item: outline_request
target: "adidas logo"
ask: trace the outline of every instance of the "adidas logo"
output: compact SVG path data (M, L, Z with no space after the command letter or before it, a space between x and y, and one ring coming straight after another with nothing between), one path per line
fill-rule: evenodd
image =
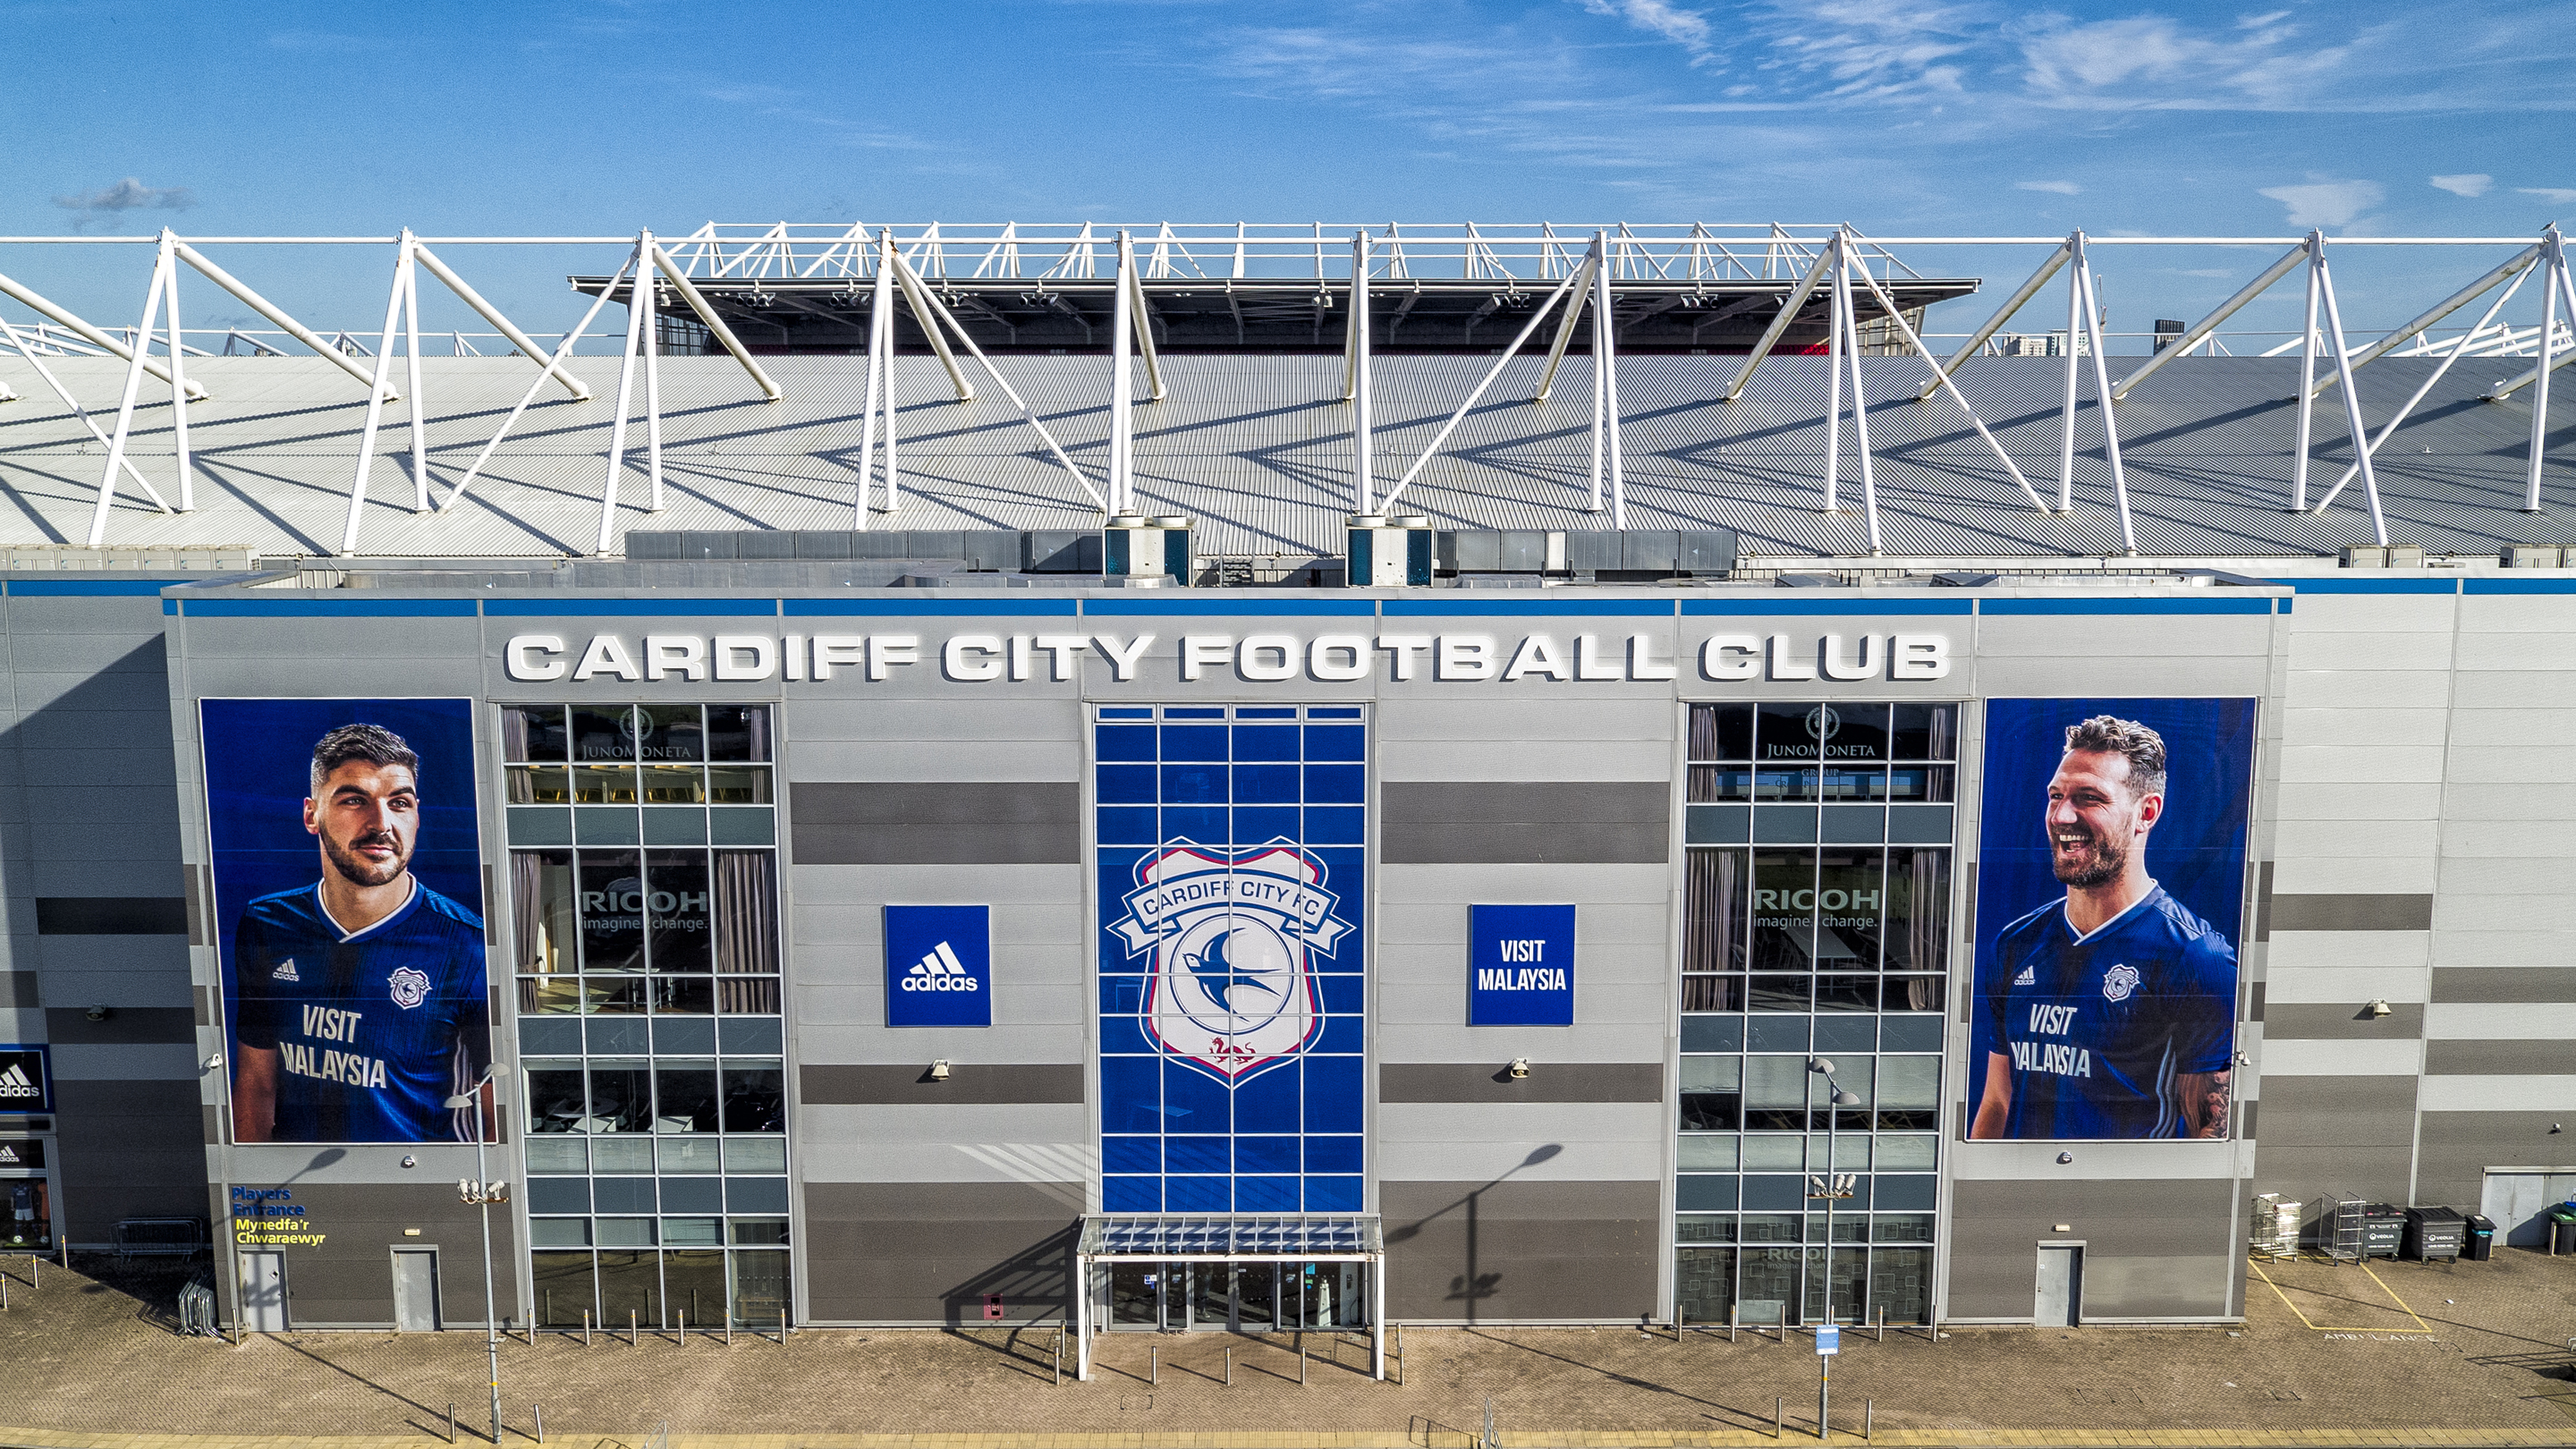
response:
M964 968L947 941L943 941L910 968L900 984L900 989L907 991L957 991L972 992L980 989L980 982Z
M2035 985L2035 964L2023 968L2019 975L2015 977L2012 984L2018 986Z
M301 982L294 959L290 958L279 963L272 972L272 980L288 982Z
M4 1070L0 1070L0 1097L18 1097L33 1098L41 1096L41 1091L21 1065L14 1063Z

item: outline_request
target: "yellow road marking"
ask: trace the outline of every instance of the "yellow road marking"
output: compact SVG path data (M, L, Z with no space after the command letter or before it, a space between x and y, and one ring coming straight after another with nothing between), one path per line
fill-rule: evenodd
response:
M2257 1274L2309 1329L2322 1332L2354 1332L2419 1333L2431 1334L2435 1331L2421 1319L2385 1281L2379 1279L2365 1259L2360 1265L2364 1271L2417 1326L2412 1329L2377 1327L2319 1325L2310 1320L2286 1292L2263 1271L2259 1261L2249 1258L2249 1264Z

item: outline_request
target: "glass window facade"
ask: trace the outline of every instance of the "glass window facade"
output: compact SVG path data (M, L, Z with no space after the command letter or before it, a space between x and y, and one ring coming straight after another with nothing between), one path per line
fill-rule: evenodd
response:
M1674 1238L1677 1309L1693 1321L1761 1323L1929 1322L1950 914L1958 705L1810 703L1690 705Z
M779 1323L788 1307L789 1239L779 900L770 711L765 705L510 706L500 713L511 851L510 880L532 1263L540 1326L657 1326Z
M1098 706L1093 723L1101 944L1099 981L1103 1210L1115 1212L1351 1212L1363 1207L1367 724L1360 706Z

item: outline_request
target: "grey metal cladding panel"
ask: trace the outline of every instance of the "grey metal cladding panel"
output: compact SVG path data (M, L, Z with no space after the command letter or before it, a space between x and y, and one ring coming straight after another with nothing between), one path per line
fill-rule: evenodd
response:
M479 673L482 661L482 621L474 617L258 617L212 618L188 614L175 638L189 660L270 660L291 668L300 666L322 675L337 666L356 661L427 659L470 665Z
M952 1065L948 1081L929 1081L926 1067L917 1065L808 1064L799 1067L800 1100L809 1105L968 1105L1078 1103L1084 1101L1085 1068L1079 1064Z
M2406 1202L2410 1195L2409 1180L2416 1154L2405 1144L2277 1146L2267 1140L2257 1150L2254 1181L2257 1191L2278 1193L2302 1203L2311 1203L2328 1193L2351 1192L2376 1201Z
M41 897L36 900L37 930L43 935L187 935L187 903L184 897Z
M2223 1317L2228 1307L2223 1285L2236 1245L2235 1181L2231 1178L2168 1181L2140 1180L2077 1182L1957 1180L1952 1184L1950 1278L1944 1317L2027 1320L2033 1314L2037 1244L2044 1239L2080 1238L2087 1247L2086 1313L2097 1317ZM2209 1298L2207 1283L2178 1310L2157 1307L2169 1291L2116 1274L2109 1299L2098 1294L2088 1268L2096 1255L2112 1259L2161 1259L2216 1264L2221 1291Z
M1661 1102L1664 1096L1662 1063L1548 1063L1533 1067L1530 1077L1512 1081L1508 1067L1474 1064L1385 1063L1380 1066L1379 1100L1392 1103L1536 1103Z
M1385 782L1381 784L1381 861L1390 864L1606 863L1663 863L1669 859L1670 782L1452 782Z
M53 707L118 711L165 716L168 708L168 683L156 660L155 667L103 671L94 673L48 672L12 669L9 680L17 708L29 711Z
M1391 1319L1470 1321L1628 1319L1670 1310L1655 1303L1660 1272L1662 1185L1658 1182L1461 1182L1382 1182L1379 1192L1388 1248L1387 1313ZM1458 1293L1461 1284L1475 1284L1474 1297Z
M2488 1167L2558 1165L2568 1161L2566 1114L2561 1111L2424 1112L2417 1161L2418 1203L2449 1203L2474 1212L2482 1176Z
M2561 967L2445 967L2437 965L2432 970L2431 1000L2436 1003L2576 1003L2576 971Z
M2412 1076L2266 1076L2261 1083L2263 1152L2290 1147L2401 1146L2413 1143L2416 1082Z
M2273 932L2304 931L2421 931L2432 929L2433 896L2429 894L2281 894L2270 897L2269 929Z
M2390 1003L2390 1015L2374 1018L2365 1005L2265 1002L2263 1018L2265 1040L2409 1040L2422 1036L2423 1006L2417 1003Z
M1600 741L1671 741L1677 728L1678 714L1670 701L1617 698L1549 699L1486 698L1474 700L1406 695L1379 703L1374 720L1380 742L1468 740L1562 740L1573 744Z
M2429 1076L2555 1076L2576 1075L2576 1042L2564 1040L2481 1040L2449 1039L2427 1041L2424 1073Z
M0 973L0 1007L15 1009L34 1008L40 1006L39 977L35 971L13 971Z
M165 625L161 598L147 595L72 595L36 596L13 592L8 599L8 629L14 643L21 636L54 634L119 638L139 642L143 637L160 637Z
M90 1021L87 1007L51 1007L46 1012L48 1038L56 1047L129 1045L196 1041L193 1009L182 1008L125 1007L111 1009L104 1020Z
M1078 740L1083 736L1082 708L1078 701L1046 697L1015 688L1007 708L995 708L989 699L893 697L832 698L794 697L784 706L792 771L794 753L807 742L826 741L856 743Z
M980 1319L984 1294L1000 1293L1006 1306L1052 1317L1062 1311L1077 1215L1058 1194L1070 1188L1072 1201L1080 1201L1081 1184L970 1183L805 1183L802 1256L807 1272L810 1317L820 1322L957 1324Z
M801 864L1075 864L1081 861L1080 785L1067 782L860 783L804 781L789 787L790 826L796 860Z

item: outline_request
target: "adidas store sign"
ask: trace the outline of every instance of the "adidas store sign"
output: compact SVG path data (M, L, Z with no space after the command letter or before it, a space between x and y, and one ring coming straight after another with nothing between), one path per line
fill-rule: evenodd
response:
M44 1050L38 1046L0 1047L0 1113L39 1113L52 1111Z
M986 906L890 906L885 907L884 933L887 968L886 1019L889 1026L987 1026L991 1024L990 908Z

